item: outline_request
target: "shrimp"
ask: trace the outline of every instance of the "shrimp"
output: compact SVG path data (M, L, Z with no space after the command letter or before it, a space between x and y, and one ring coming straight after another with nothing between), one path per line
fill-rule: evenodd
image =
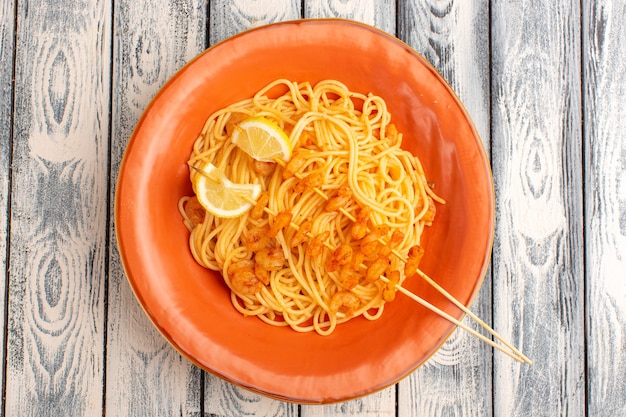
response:
M382 297L385 302L390 302L394 300L396 294L396 290L395 286L399 283L400 277L400 271L395 270L388 273L388 280L383 288L382 293Z
M349 187L341 187L338 191L336 196L330 199L325 206L325 210L329 212L338 210L343 207L345 207L352 197L352 192Z
M242 260L237 260L231 263L228 268L228 273L230 274L236 272L237 270L241 270L251 268L254 266L254 261L250 259L240 259Z
M312 225L311 221L305 220L299 227L296 233L292 239L290 245L293 249L303 243L308 239L308 235L311 231Z
M240 123L248 117L246 114L242 113L233 113L230 117L228 121L225 126L226 134L231 137L234 131Z
M318 172L314 172L301 179L295 187L294 190L295 193L303 193L306 189L311 188L319 187L323 185L323 175Z
M359 306L360 302L359 298L351 292L347 291L339 291L332 296L329 307L332 313L342 312L348 317L352 317L355 313Z
M249 230L247 234L244 238L248 250L253 251L258 251L268 246L270 241L270 237L268 235L268 229L267 225L262 227L256 227Z
M382 247L380 253L384 256L388 256L404 239L404 233L396 229L392 234L392 235L387 244Z
M260 292L263 287L263 282L258 279L255 273L254 268L255 263L251 260L244 259L235 262L229 266L228 271L231 287L236 292L245 295L252 295Z
M356 270L358 270L364 262L365 256L362 252L358 252L354 254L352 261L352 267Z
M426 202L420 201L416 207L415 214L418 215L422 212L425 202L427 205L427 210L420 219L420 220L430 224L434 220L436 212L436 207L434 201L430 196L426 196Z
M393 124L389 124L387 127L386 135L389 140L390 140L391 144L393 144L397 143L398 135L399 135L397 127Z
M287 164L283 172L283 179L288 179L292 177L303 167L306 162L306 158L300 153L295 153L292 157Z
M316 257L321 254L324 247L324 243L330 235L330 231L325 231L313 237L307 246L306 250L306 254L312 257Z
M270 278L269 271L257 263L255 263L254 270L255 275L257 279L261 281L264 285L268 285L270 282Z
M267 192L262 192L258 198L255 206L251 209L249 217L256 220L261 218L263 216L264 210L269 202L269 196Z
M306 148L310 148L318 146L316 144L315 138L312 135L305 131L303 131L298 141L299 146Z
M350 265L344 265L341 269L339 273L338 281L342 288L349 290L355 287L359 282L360 278L360 274L356 271L354 267Z
M291 212L287 211L283 211L278 213L274 219L274 222L267 233L267 236L271 238L275 237L281 230L289 225L293 216Z
M205 217L206 211L198 201L197 197L193 196L186 202L184 208L185 214L190 221L195 225L203 223Z
M365 282L368 283L374 282L379 279L380 276L383 275L389 266L389 256L379 256L375 261L371 263L366 272Z
M264 285L268 285L270 281L269 271L281 270L285 263L285 257L283 251L279 246L274 248L265 248L257 252L254 259L255 263L254 268L255 275Z
M407 260L404 267L404 271L406 278L411 277L416 274L421 260L424 254L424 250L421 246L418 245L411 247L409 251L407 256Z
M332 272L336 271L339 267L343 266L349 263L352 258L353 251L351 245L343 244L335 249L332 257L329 261L327 267L328 271Z
M429 223L433 221L435 217L436 213L436 207L433 199L429 196L427 196L428 204L428 208L425 214L423 219L424 221Z
M357 211L356 218L351 230L351 234L353 239L358 240L364 238L368 232L367 224L370 214L370 209L368 206L364 206Z
M257 264L269 271L273 271L282 269L285 263L286 259L283 251L281 247L276 247L272 248L265 248L257 252L254 259Z
M379 238L387 233L389 227L386 225L380 225L370 232L362 239L360 247L362 252L368 257L372 257L377 255L379 251L381 246L382 246L378 240Z
M254 172L258 174L263 176L267 176L271 175L274 171L276 167L277 164L274 162L270 162L253 160L253 168Z

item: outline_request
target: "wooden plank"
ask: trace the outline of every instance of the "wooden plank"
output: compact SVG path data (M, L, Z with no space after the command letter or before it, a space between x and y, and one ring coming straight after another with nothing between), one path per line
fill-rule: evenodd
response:
M299 0L264 0L252 2L245 1L216 0L210 2L209 41L214 44L248 29L275 22L298 19L301 14ZM219 416L295 416L299 413L297 405L275 400L256 394L235 386L210 374L205 375L205 396L204 409L207 414Z
M396 29L396 2L388 0L368 0L364 1L354 0L304 0L304 18L341 18L354 20L374 26L390 34L395 35Z
M304 0L304 18L344 18L359 21L376 27L393 35L396 31L396 13L395 2L370 0L364 1L318 0ZM395 385L377 393L361 398L341 403L321 406L315 405L301 406L301 417L362 416L366 415L387 416L395 416L396 408L396 386Z
M626 315L626 218L626 109L622 104L626 98L626 52L622 45L626 37L626 9L623 1L596 2L584 1L583 6L584 117L585 163L585 214L587 306L587 338L588 416L609 416L626 415Z
M106 408L107 414L118 416L196 416L201 414L201 372L172 348L153 326L135 298L124 274L112 231L111 241L108 318ZM111 184L115 185L123 151L137 121L151 99L172 74L205 48L206 3L201 0L170 0L156 7L153 1L115 1L114 83L113 92L111 164ZM112 213L114 198L112 194L110 201Z
M500 356L495 356L494 373L494 415L512 416L585 416L584 322L583 303L584 295L582 229L582 185L580 19L579 1L556 2L542 1L529 6L516 2L497 2L492 4L492 156L497 202L497 223L493 262L494 292L494 321L497 329L535 361L532 366L518 364Z
M11 223L9 317L7 338L6 415L35 416L47 415L82 416L102 416L104 316L104 295L106 244L108 131L109 96L110 10L107 1L41 1L35 8L21 1L17 6L17 31L15 83L16 94L14 126Z
M399 37L409 44L434 65L459 96L473 120L487 150L490 144L489 51L489 4L483 1L454 1L438 2L426 0L408 1L399 11ZM431 359L413 374L399 385L399 416L428 415L488 416L492 414L491 382L492 356L491 348L462 330L457 330ZM491 323L491 279L489 271L472 310L487 323ZM466 318L463 322L483 334L482 328Z
M311 405L301 406L301 417L307 417L363 416L390 417L396 416L396 388L394 386L362 398L330 405Z
M255 1L229 0L216 0L210 2L209 41L212 45L243 31L276 22L292 20L300 18L301 14L300 0L259 0Z
M205 414L211 416L229 417L250 416L289 417L298 416L298 405L268 398L264 396L253 393L245 389L236 386L210 374L206 374L205 381Z
M5 325L6 291L8 280L7 261L7 249L8 231L11 153L11 133L13 86L14 32L15 28L14 1L5 1L0 4L0 321ZM4 331L0 335L0 344L3 348L0 359L5 365ZM4 373L0 371L0 387L4 386ZM3 399L0 395L0 410L3 410Z

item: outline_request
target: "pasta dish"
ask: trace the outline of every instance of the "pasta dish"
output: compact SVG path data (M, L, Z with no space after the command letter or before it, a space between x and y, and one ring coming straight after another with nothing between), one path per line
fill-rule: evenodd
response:
M299 332L315 331L323 336L332 333L339 324L356 317L374 320L382 315L386 303L394 300L397 286L416 273L425 250L419 245L424 228L431 225L435 217L437 203L445 202L433 192L434 184L428 182L418 158L402 148L402 134L392 122L384 100L377 95L354 92L338 81L326 80L315 83L275 80L250 98L221 109L211 115L193 146L189 160L191 182L196 183L204 174L201 167L212 166L233 184L257 184L261 194L247 202L249 209L236 217L221 217L206 210L199 195L180 198L179 209L190 234L189 245L195 260L203 267L220 272L230 290L232 305L245 316L255 316L271 325L288 326ZM247 120L256 120L264 130L281 132L276 138L291 152L288 159L261 160L251 157L233 138L242 135L240 126Z

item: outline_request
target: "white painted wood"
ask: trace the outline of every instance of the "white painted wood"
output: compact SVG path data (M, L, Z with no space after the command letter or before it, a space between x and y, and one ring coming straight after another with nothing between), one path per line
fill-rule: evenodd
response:
M399 4L398 35L434 65L459 96L473 120L487 150L489 149L490 130L489 71L489 5L483 1L442 1L416 0ZM398 415L407 417L419 415L438 416L450 415L459 416L488 416L492 414L491 393L491 369L492 349L459 328L432 358L408 378L399 384L399 396ZM491 323L491 280L488 272L480 292L471 310L487 323ZM463 322L483 334L481 327L467 319Z
M201 371L180 355L161 335L151 323L134 296L122 269L113 231L111 231L111 249L109 269L106 408L107 415L124 416L197 416L201 411ZM132 0L115 2L114 76L112 119L111 184L115 184L124 149L137 121L156 92L177 70L205 48L206 4L201 0L173 0L158 3ZM109 202L113 214L114 188Z
M494 414L498 416L585 416L585 351L583 301L584 297L582 211L581 98L580 13L578 1L553 2L545 1L528 4L517 2L495 2L491 7L492 89L492 155L497 204L497 222L493 267L494 299L493 311L496 329L535 361L532 366L519 364L501 356L494 356Z
M16 94L14 119L12 197L10 238L9 325L7 337L6 401L6 416L40 416L44 415L85 416L102 416L104 316L104 284L105 280L108 135L110 48L111 13L108 3L91 1L45 1L34 6L24 2L17 3L16 64L15 72Z
M584 94L585 179L586 194L585 211L587 306L587 370L588 386L587 395L589 416L608 416L626 415L626 132L626 108L618 103L626 103L626 52L622 46L626 36L626 4L622 1L595 2L587 1L583 3L583 23L584 67L583 90Z
M6 293L6 288L8 284L7 257L7 247L9 220L9 209L11 142L11 130L13 87L12 79L14 46L14 25L15 19L13 1L5 1L0 4L0 322L4 325L5 321ZM4 330L0 335L0 346L4 347ZM3 348L0 358L2 364L6 363ZM0 373L0 388L4 384L3 373ZM0 410L2 410L4 400L0 395Z
M350 416L392 417L396 415L396 393L395 386L362 398L335 404L325 405L309 405L301 407L301 417L327 417Z
M0 3L0 290L0 321L8 310L8 328L0 334L4 367L0 380L7 397L0 396L0 408L5 416L169 416L362 416L620 416L626 414L626 146L626 94L625 9L624 0L544 2L433 1L277 0L61 1L4 1ZM425 366L392 388L358 400L326 406L300 406L264 398L201 372L171 348L152 326L132 294L118 260L112 221L108 223L121 156L134 125L148 102L169 76L207 46L252 27L300 17L346 17L372 24L405 40L434 64L460 95L492 155L498 206L492 282L488 277L472 310L488 321L493 309L495 328L536 361L533 366L521 365L458 331Z
M294 417L298 416L298 405L286 402L271 399L257 394L224 381L210 374L205 374L205 415L225 417L253 416L282 417Z
M376 27L395 36L396 26L396 2L389 0L304 0L304 18L322 18L333 17L350 19L365 23Z
M239 33L246 30L276 22L283 21L294 20L300 18L301 14L300 0L216 0L210 2L209 43L214 44Z

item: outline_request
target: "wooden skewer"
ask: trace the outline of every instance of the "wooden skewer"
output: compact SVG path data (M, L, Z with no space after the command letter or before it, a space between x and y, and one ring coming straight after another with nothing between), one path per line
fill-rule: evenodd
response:
M532 364L532 361L508 342L494 330L454 297L421 270L417 268L417 274L457 307L470 317L505 346L505 347L495 342L474 330L444 311L435 306L398 284L394 285L397 290L431 311L461 328L485 343L506 354L517 361L525 363ZM324 192L316 187L312 189L319 195L327 201L331 199ZM339 211L354 222L357 219L343 208L339 208ZM406 263L407 259L394 248L391 252L402 261ZM278 213L268 207L264 207L264 212L276 218ZM188 165L202 175L208 177L205 173L193 165ZM336 249L326 241L324 244L331 252ZM293 222L288 225L296 230L300 229L299 225ZM390 282L387 277L380 275L381 280L386 283ZM294 176L301 180L305 177L299 173L295 173ZM253 205L257 202L252 199L247 199L248 203ZM275 161L284 167L285 163L279 159ZM385 240L379 237L378 241L382 244L386 244ZM310 232L306 234L310 238L315 236ZM360 267L367 268L363 263Z
M437 307L426 301L400 285L396 284L395 287L398 291L417 302L431 311L461 328L494 348L506 354L519 362L527 362L524 355L520 355L515 352L517 349L508 350L501 345L496 343L463 323ZM380 276L381 280L387 283L390 282L386 277Z
M417 269L417 274L432 286L446 298L454 304L483 328L523 360L521 361L532 365L532 360L530 359L507 341L463 304L450 294L425 273L419 269Z

